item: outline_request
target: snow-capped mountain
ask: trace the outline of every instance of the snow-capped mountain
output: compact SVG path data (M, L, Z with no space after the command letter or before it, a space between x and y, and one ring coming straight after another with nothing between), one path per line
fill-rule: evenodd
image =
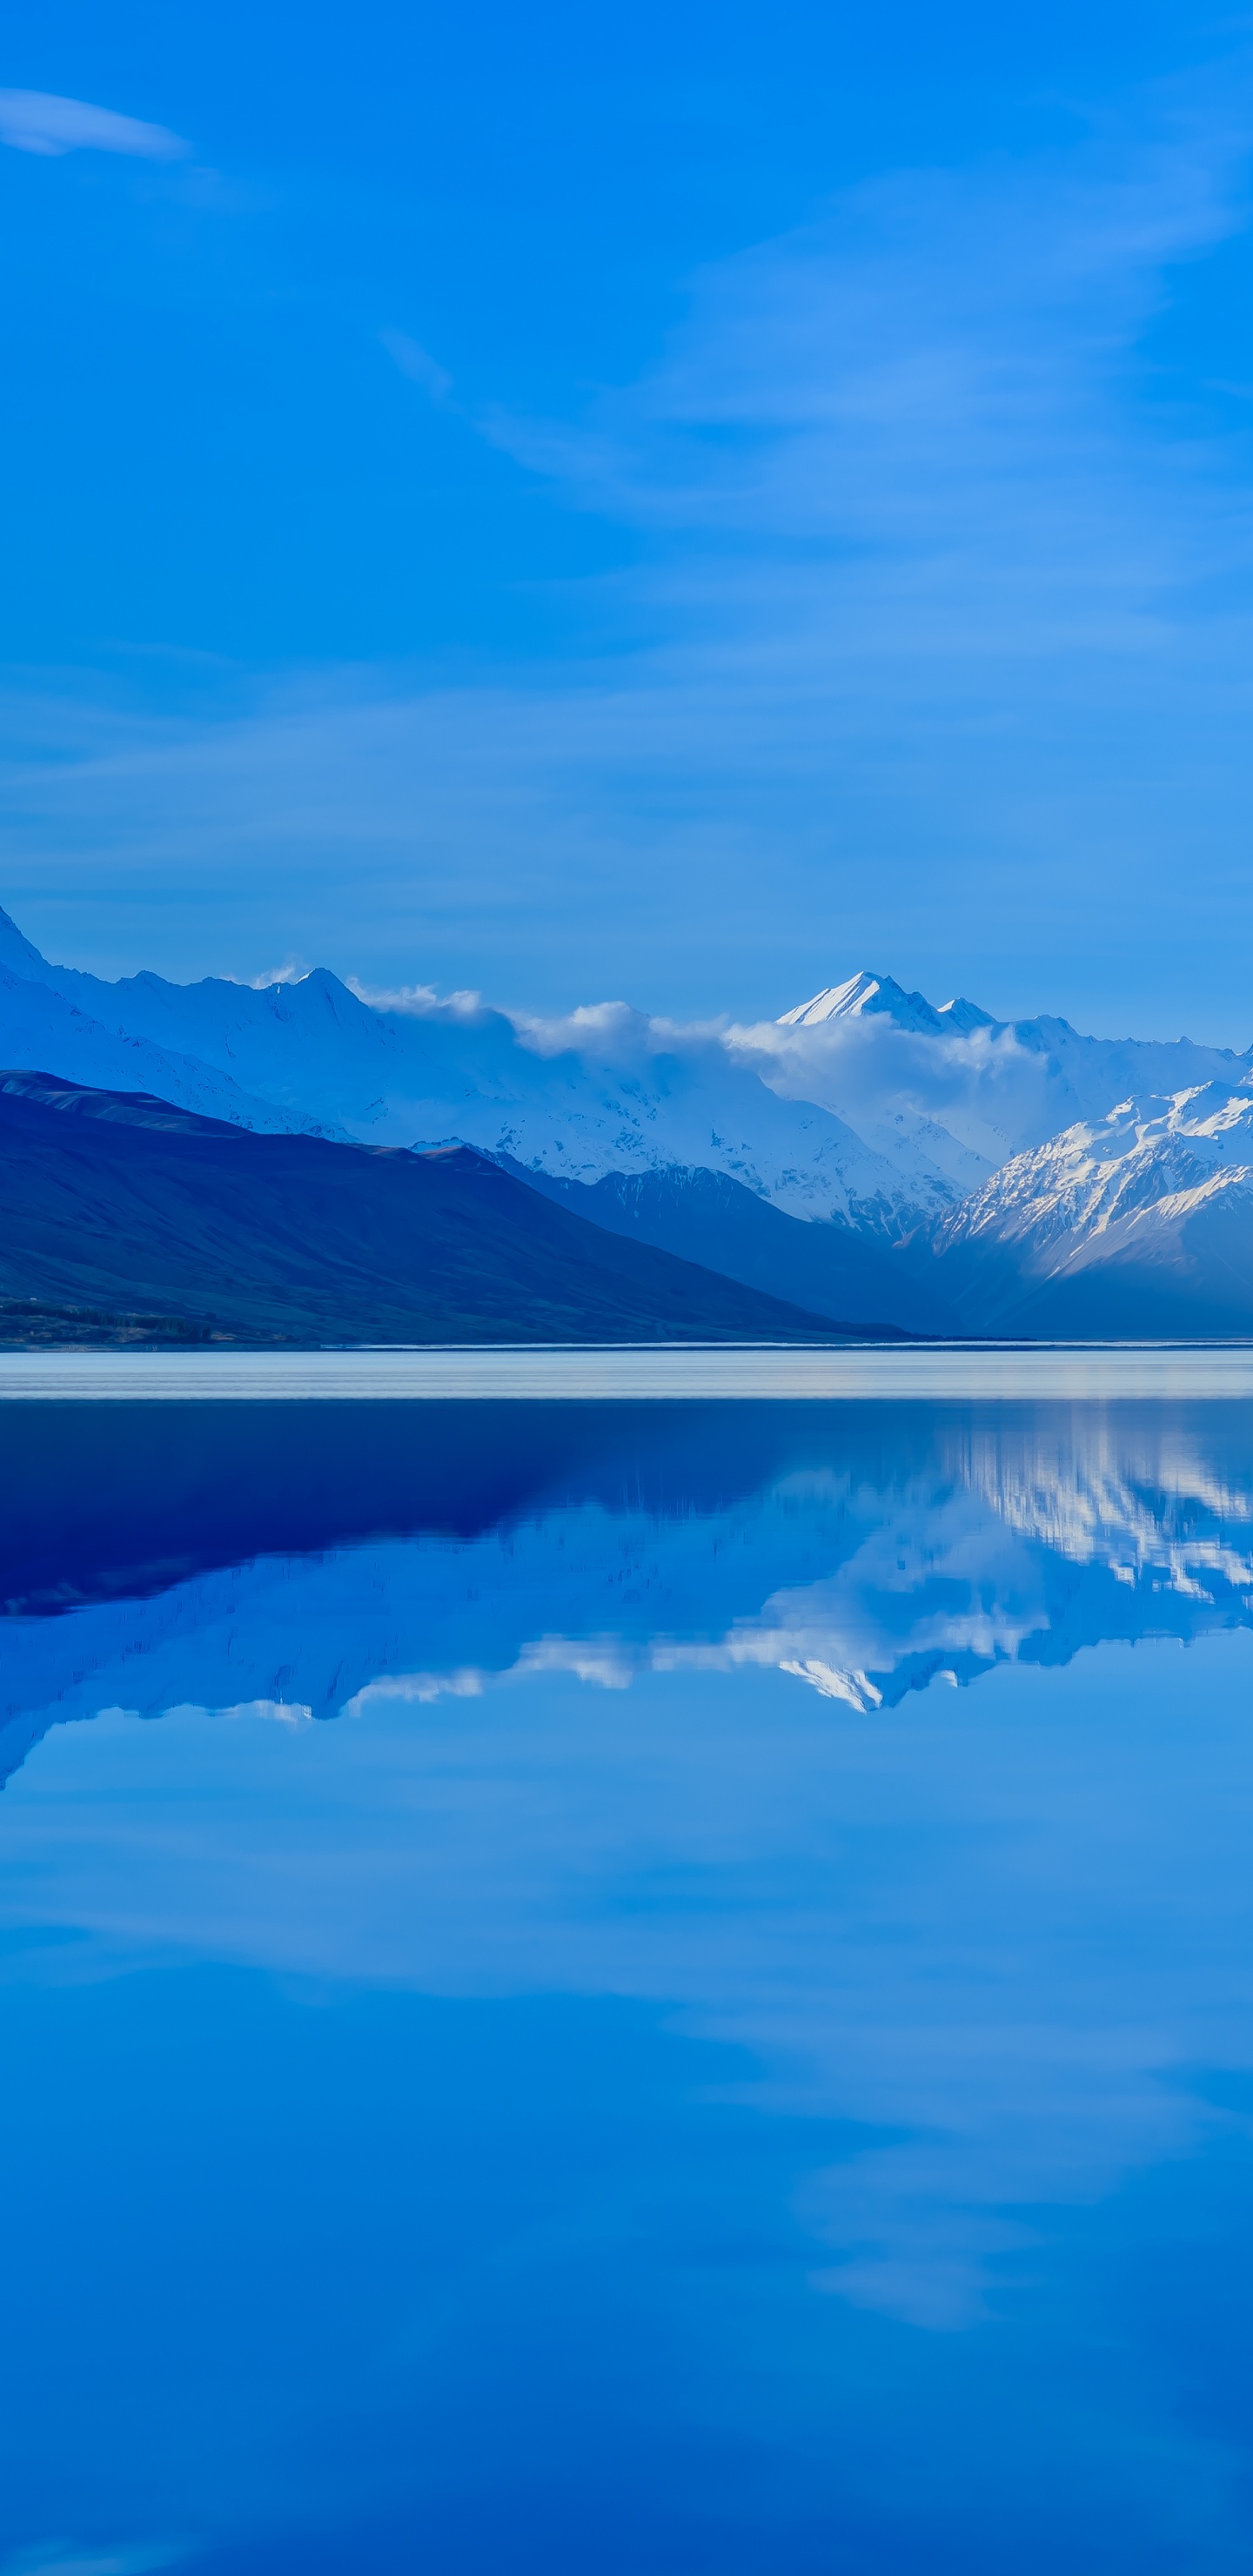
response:
M893 1241L948 1206L984 1165L958 1182L902 1129L869 1142L830 1104L781 1095L770 1079L772 1065L706 1029L677 1029L616 1004L578 1013L562 1023L517 1020L472 1001L416 995L390 1006L371 1003L319 968L301 980L258 989L214 978L183 987L146 973L114 983L45 962L5 916L0 916L0 1060L123 1088L118 1047L129 1051L130 1085L246 1125L314 1126L324 1135L401 1145L461 1140L530 1168L591 1184L611 1172L696 1168L723 1172L794 1216L838 1222Z
M16 975L0 963L0 1058L6 1066L50 1071L76 1082L108 1089L150 1092L179 1106L262 1133L302 1132L338 1135L345 1131L292 1108L283 1108L247 1094L228 1072L91 1015L90 1011L47 986Z
M779 1025L801 1028L829 1026L835 1021L860 1017L867 1012L885 1014L898 1027L935 1036L970 1035L975 1029L1002 1029L1009 1024L995 1022L992 1015L962 997L934 1006L918 990L908 994L893 978L876 976L862 970L841 984L830 987L780 1017Z
M1109 1331L1116 1312L1121 1331L1247 1332L1253 1328L1253 1076L1236 1086L1211 1083L1169 1097L1126 1100L1099 1122L1079 1122L1030 1154L1017 1157L932 1229L931 1242L952 1297L988 1320L1040 1329Z
M421 990L372 1000L325 970L258 988L213 977L185 987L146 972L114 983L47 961L0 912L0 1061L111 1089L139 1089L241 1126L392 1145L465 1142L537 1176L594 1193L605 1182L648 1177L649 1191L615 1196L610 1228L675 1248L675 1228L698 1226L707 1174L785 1215L856 1237L879 1266L831 1285L842 1315L944 1331L959 1314L969 1330L1244 1330L1253 1310L1243 1286L1253 1055L1191 1042L1088 1038L1057 1016L1003 1022L966 997L939 1004L869 971L830 985L773 1021L681 1026L611 1003L547 1021ZM730 1200L718 1215L727 1273L787 1297L796 1263Z
M966 999L936 1006L885 977L861 973L770 1023L709 1029L657 1022L618 1003L581 1011L558 1023L511 1016L460 996L442 1003L427 992L373 1004L324 970L259 989L213 977L185 987L146 972L114 983L49 962L0 913L0 1059L119 1087L128 1061L132 1085L253 1127L312 1124L326 1134L402 1145L456 1137L540 1170L592 1184L609 1172L687 1167L723 1171L794 1215L842 1222L894 1240L976 1190L1000 1164L1083 1117L1103 1116L1119 1097L1243 1075L1248 1061L1216 1048L1082 1038L1061 1018L1003 1023Z
M877 977L863 970L843 983L828 988L780 1017L779 1025L799 1028L828 1027L835 1021L859 1017L868 1012L884 1013L899 1027L936 1035L949 1034L954 1026L966 1035L973 1026L993 1026L990 1016L967 1002L955 1001L935 1007L918 991L908 994L890 977Z
M1079 1120L1101 1119L1121 1100L1152 1094L1167 1096L1205 1082L1238 1083L1253 1067L1253 1050L1244 1056L1182 1038L1171 1042L1090 1038L1056 1015L1002 1022L966 998L934 1006L919 992L907 993L891 978L863 973L823 991L776 1021L728 1031L728 1041L748 1061L769 1065L774 1088L833 1107L881 1150L888 1133L907 1138L943 1170L957 1194L964 1197L1011 1157L1030 1150Z

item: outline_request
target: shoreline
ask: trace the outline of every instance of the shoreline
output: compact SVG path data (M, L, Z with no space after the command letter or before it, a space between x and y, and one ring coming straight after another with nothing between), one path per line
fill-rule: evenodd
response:
M895 1343L842 1345L457 1345L276 1351L0 1350L0 1403L15 1401L609 1401L1111 1400L1115 1399L1253 1400L1253 1341L1197 1343Z

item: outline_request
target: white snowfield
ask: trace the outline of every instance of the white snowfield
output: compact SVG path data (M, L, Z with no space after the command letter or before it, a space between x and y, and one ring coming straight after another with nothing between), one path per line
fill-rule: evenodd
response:
M1186 1258L1185 1234L1204 1213L1221 1208L1225 1220L1242 1219L1253 1250L1253 1089L1249 1078L1236 1089L1211 1083L1164 1100L1152 1097L1122 1102L1102 1121L1076 1124L1032 1153L1011 1159L991 1181L940 1222L933 1237L937 1250L975 1243L1012 1248L1027 1276L1056 1278L1106 1260L1178 1262Z
M860 972L769 1022L679 1026L611 1002L552 1021L507 1014L462 994L442 1001L426 990L370 1000L323 969L260 989L214 977L185 987L145 973L113 983L47 961L0 912L0 1063L158 1096L247 1128L405 1147L461 1140L535 1171L593 1184L608 1174L714 1170L796 1218L850 1228L887 1246L996 1247L1042 1274L1117 1257L1176 1261L1185 1232L1196 1271L1196 1217L1221 1199L1253 1210L1253 1056L1192 1043L1085 1038L1058 1017L1002 1022L963 997L936 1006L885 977Z

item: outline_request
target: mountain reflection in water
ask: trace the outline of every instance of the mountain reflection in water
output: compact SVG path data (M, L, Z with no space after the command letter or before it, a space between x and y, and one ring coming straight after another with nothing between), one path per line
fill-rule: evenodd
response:
M150 1716L175 1705L289 1704L326 1719L382 1693L423 1701L557 1668L614 1688L641 1672L775 1667L857 1709L889 1708L937 1679L963 1686L1004 1661L1058 1664L1102 1640L1196 1636L1253 1622L1253 1405L444 1405L48 1406L32 1442L31 1407L0 1407L0 1595L8 1612L0 1716L0 1762L6 1775L48 1723L118 1704Z
M121 1404L0 1407L4 1795L0 1795L0 2192L8 2217L0 2372L0 2576L183 2570L190 2576L976 2576L1236 2576L1253 2554L1247 2313L1253 2296L1253 1531L1253 1404Z

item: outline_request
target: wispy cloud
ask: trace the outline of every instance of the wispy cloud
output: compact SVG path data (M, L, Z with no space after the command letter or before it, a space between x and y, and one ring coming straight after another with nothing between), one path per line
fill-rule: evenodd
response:
M1253 517L1222 481L1219 453L1182 432L1164 405L1145 404L1138 344L1170 300L1172 271L1210 251L1246 221L1243 171L1253 127L1246 69L1227 102L1149 99L1135 123L1028 162L892 174L839 196L814 222L701 272L666 358L634 385L602 396L580 427L492 419L492 435L586 506L629 518L658 537L705 538L698 558L662 576L658 593L706 628L734 602L738 632L760 635L763 617L801 653L926 655L1152 649L1163 641L1172 587L1230 562L1234 520L1244 561L1253 549Z
M311 970L305 961L288 960L285 964L260 971L245 979L253 990L271 990L278 986L297 985L306 980Z
M136 119L90 103L53 94L16 90L0 90L0 142L25 152L46 157L59 157L77 149L91 149L156 161L168 161L186 157L192 148L188 142L165 127Z
M443 401L451 390L453 380L446 370L415 340L405 332L388 327L380 330L378 335L380 342L402 374L415 383L434 401Z
M1242 955L1229 930L1247 873L1253 480L1244 422L1212 416L1203 384L1170 376L1145 353L1186 272L1244 227L1253 82L1243 57L1044 154L950 170L899 172L838 196L803 226L703 270L669 346L640 378L551 423L492 415L481 425L569 503L631 529L633 560L598 593L632 647L440 689L396 670L267 689L246 719L98 731L12 773L11 895L46 930L37 890L46 868L82 922L97 852L128 905L169 903L171 936L187 938L189 886L203 886L200 963L228 898L264 956L291 941L378 984L482 981L501 1000L558 1008L611 990L661 1010L771 1012L866 961L933 990L966 990L1005 1016L1051 1007L1108 1026L1110 956L1118 952L1118 1020L1247 1043ZM446 372L405 334L388 329L382 343L409 378L442 399ZM362 930L349 946L341 895L349 870Z

